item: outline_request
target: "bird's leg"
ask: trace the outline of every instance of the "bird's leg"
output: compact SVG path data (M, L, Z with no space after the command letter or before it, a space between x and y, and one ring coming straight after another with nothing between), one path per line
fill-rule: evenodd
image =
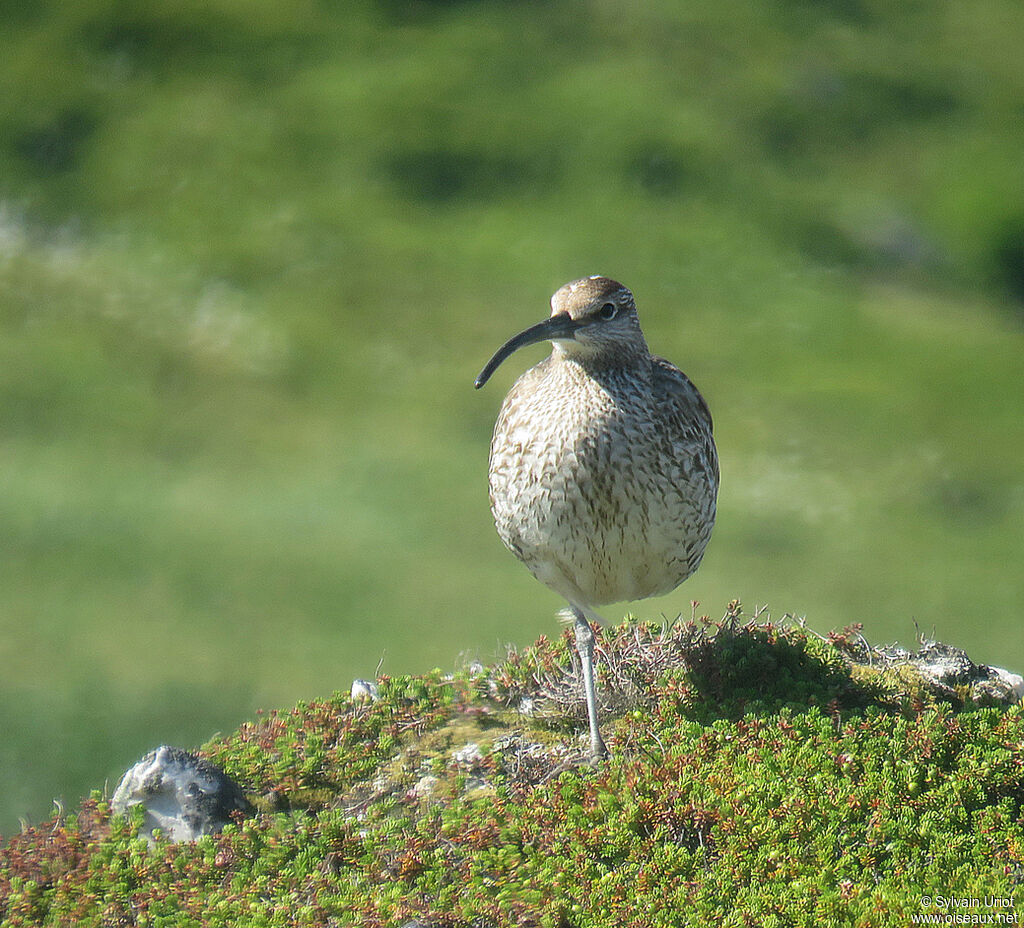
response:
M575 631L577 648L581 661L584 687L588 711L591 743L591 753L594 760L607 756L608 752L599 730L596 691L593 664L594 636L590 625L583 612L576 605L570 605L575 621Z

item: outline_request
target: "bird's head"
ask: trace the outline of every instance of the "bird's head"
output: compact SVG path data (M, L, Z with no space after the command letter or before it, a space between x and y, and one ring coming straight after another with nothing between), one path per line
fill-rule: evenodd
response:
M590 363L625 362L634 357L647 356L647 345L640 327L632 293L620 283L600 275L568 282L551 297L551 317L510 338L494 355L476 379L475 387L482 387L501 363L519 348L544 340L552 341L555 355Z

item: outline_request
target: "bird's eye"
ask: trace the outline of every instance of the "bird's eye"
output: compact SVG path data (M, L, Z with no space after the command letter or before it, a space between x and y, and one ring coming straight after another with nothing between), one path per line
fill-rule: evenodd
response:
M617 313L618 309L614 303L609 302L604 304L603 305L598 314L600 318L607 321L614 319Z

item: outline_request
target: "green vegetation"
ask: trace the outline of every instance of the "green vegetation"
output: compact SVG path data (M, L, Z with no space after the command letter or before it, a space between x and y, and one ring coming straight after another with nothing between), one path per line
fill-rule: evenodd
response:
M849 664L850 640L841 635L825 642L791 625L739 623L735 612L712 636L706 624L623 625L599 636L601 686L614 708L613 757L595 769L585 763L585 721L571 662L571 634L538 643L491 668L384 679L379 702L355 705L343 694L268 716L206 746L204 752L250 788L261 812L193 845L148 844L137 836L142 817L113 818L99 792L74 813L14 837L0 856L0 927L49 925L222 926L396 926L413 917L450 928L497 926L597 928L601 926L903 926L916 914L945 910L921 904L922 895L1004 899L1018 895L1024 868L1024 717L1019 706L1010 710L944 703L923 685L893 685L893 677ZM533 709L530 719L513 710L526 699Z
M511 365L481 394L471 388L480 365L506 336L545 315L548 294L577 274L608 273L634 289L651 346L690 373L712 405L724 470L719 524L701 572L673 596L644 606L645 616L690 614L689 602L764 597L775 610L811 614L820 629L865 621L873 638L912 640L915 624L985 660L1022 670L1024 354L1023 10L1017 0L668 2L633 7L575 0L203 0L0 0L0 731L0 832L46 816L52 798L80 796L163 740L193 745L267 707L316 699L377 667L396 678L550 633L558 600L528 576L494 537L486 507L486 444Z

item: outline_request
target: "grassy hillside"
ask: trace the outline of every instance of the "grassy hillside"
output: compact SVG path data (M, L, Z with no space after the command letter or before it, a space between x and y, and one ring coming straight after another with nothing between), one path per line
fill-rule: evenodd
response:
M355 705L343 694L270 715L206 746L206 752L249 788L262 811L192 845L148 844L137 836L143 816L113 817L99 792L77 810L18 836L0 853L0 926L14 928L42 925L252 926L405 925L544 928L727 926L905 926L914 915L959 912L947 899L978 900L970 913L1016 918L1024 849L1021 813L1024 723L1020 709L982 708L959 694L943 701L912 672L849 662L864 641L853 635L819 639L795 627L738 623L734 614L721 630L705 624L622 626L599 639L606 729L613 733L612 758L594 769L585 762L585 727L568 632L556 641L543 640L494 667L384 679L378 703Z
M558 599L534 582L493 536L485 499L486 446L498 402L525 355L476 394L472 376L504 337L545 315L548 294L576 275L607 273L633 288L652 349L680 364L703 389L714 412L724 474L719 523L701 572L673 596L641 606L645 616L689 614L690 602L765 597L776 610L811 614L820 630L864 620L875 638L913 639L915 624L992 662L1022 669L1023 558L1024 192L1022 8L1011 0L972 3L650 3L640 12L609 3L392 0L35 3L0 5L0 631L0 832L47 814L53 796L78 796L160 741L195 744L266 707L315 698L364 675L416 673L551 632Z

